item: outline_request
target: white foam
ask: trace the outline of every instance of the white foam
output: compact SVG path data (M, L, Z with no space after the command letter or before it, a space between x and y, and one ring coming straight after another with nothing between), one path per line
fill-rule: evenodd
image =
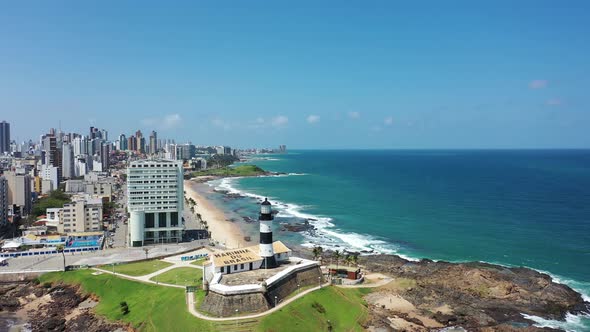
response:
M534 326L541 328L547 328L560 329L564 330L568 332L590 331L590 316L586 315L575 315L567 313L564 321L552 320L545 319L534 315L521 314L524 318L528 319L534 322Z
M307 233L301 233L308 240L301 246L308 247L312 247L316 245L320 245L326 249L335 250L364 251L371 254L396 254L408 260L412 260L417 261L417 259L398 254L398 247L390 243L367 234L360 234L352 232L344 232L335 228L335 225L330 217L314 215L301 211L309 207L283 202L268 196L269 200L278 211L281 218L296 218L308 220L310 224L315 227L315 236ZM241 177L232 177L219 180L209 181L214 182L215 189L226 192L230 194L238 194L245 197L253 198L261 202L267 197L260 195L244 191L235 187L235 183ZM294 173L275 175L273 176L300 176L306 174Z
M551 277L553 282L566 285L573 289L575 291L581 294L582 298L585 302L590 302L590 282L582 282L569 279L543 270L533 268L526 266L529 268L548 275Z

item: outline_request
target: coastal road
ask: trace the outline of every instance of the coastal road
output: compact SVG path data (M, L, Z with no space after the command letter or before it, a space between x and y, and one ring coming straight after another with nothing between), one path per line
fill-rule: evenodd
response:
M118 248L102 250L92 253L89 252L85 253L65 254L66 265L88 265L92 266L124 262L134 261L147 258L143 249L148 247L148 258L154 258L181 252L208 245L208 240L199 240L191 242L175 244L168 244L138 248ZM60 253L55 255L32 256L13 258L9 258L8 265L0 267L0 274L5 273L12 273L38 271L63 270L63 258Z

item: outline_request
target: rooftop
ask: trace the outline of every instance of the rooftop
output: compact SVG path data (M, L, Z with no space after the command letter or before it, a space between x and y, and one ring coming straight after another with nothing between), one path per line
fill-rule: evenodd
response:
M286 261L281 263L278 267L271 269L260 269L229 274L224 274L220 280L220 284L230 286L236 286L250 284L259 284L264 281L284 270L297 264L290 261Z
M231 265L248 263L262 260L262 258L259 254L259 245L256 245L239 249L229 250L217 253L211 255L211 259L216 267L221 267ZM274 254L290 252L291 250L284 245L281 241L274 241L273 245Z

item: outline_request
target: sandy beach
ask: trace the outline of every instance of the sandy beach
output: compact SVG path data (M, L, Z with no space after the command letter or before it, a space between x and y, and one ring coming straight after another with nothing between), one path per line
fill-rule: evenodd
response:
M221 244L225 243L227 248L234 248L243 247L247 245L244 239L244 235L238 226L233 224L225 215L223 211L216 207L205 197L198 192L194 187L200 184L191 180L184 180L184 188L186 192L187 198L192 198L196 202L195 213L201 214L202 220L206 221L213 240L217 241Z

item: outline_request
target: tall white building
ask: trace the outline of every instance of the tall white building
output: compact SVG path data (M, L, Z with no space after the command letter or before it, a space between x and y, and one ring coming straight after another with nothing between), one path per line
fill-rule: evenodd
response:
M53 190L57 190L59 187L58 167L53 166L43 165L41 169L41 178L44 180L49 180L51 184L51 188L43 188L43 192L47 192Z
M182 220L182 214L184 206L183 171L181 161L158 159L152 160L145 160L133 161L127 169L127 186L128 208L130 215L128 234L128 245L135 247L153 243L166 242L180 242L184 228Z

